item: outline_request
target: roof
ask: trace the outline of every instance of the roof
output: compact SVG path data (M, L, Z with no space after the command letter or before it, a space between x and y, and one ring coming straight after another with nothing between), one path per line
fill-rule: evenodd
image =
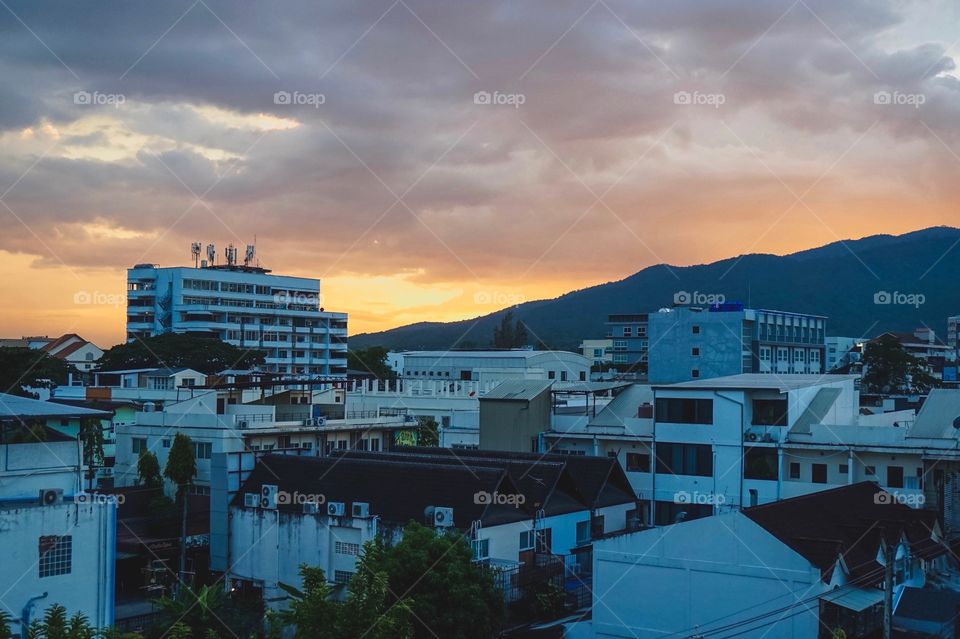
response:
M505 380L499 384L480 398L482 400L505 400L530 401L546 391L552 386L554 380L514 380Z
M882 579L882 567L876 561L882 539L892 544L905 537L915 555L924 558L935 557L948 552L947 548L933 538L938 524L936 514L931 511L916 509L897 503L876 484L867 481L745 509L742 513L820 569L824 581L828 581L840 557L853 582L868 585Z
M830 602L856 612L860 612L878 604L882 603L884 596L884 591L874 588L857 588L836 588L820 596L821 600Z
M898 599L893 616L903 619L930 621L942 624L955 620L957 613L957 608L960 604L960 592L948 590L935 590L911 587L904 587Z
M81 417L108 417L111 412L67 405L55 402L44 401L18 396L0 393L0 419L14 419L48 417L56 418Z
M527 474L538 472L544 464L557 463L562 464L573 482L573 489L583 504L590 508L600 507L636 501L635 494L621 466L615 458L584 455L564 455L544 453L528 453L486 450L457 450L442 448L421 448L405 447L397 450L410 454L423 454L448 457L462 461L468 459L470 463L502 465L507 462L525 465Z
M556 381L553 386L552 391L556 393L562 393L566 392L575 393L599 393L626 387L633 385L633 382L627 381L594 382L588 381Z
M187 371L195 373L199 375L203 375L202 373L186 367L180 367L178 368L165 368L149 369L145 374L146 377L169 377L179 373Z
M773 374L751 373L705 379L700 379L666 385L654 385L658 389L690 388L701 389L771 389L783 392L844 381L852 381L858 379L857 375L809 374Z
M822 423L824 419L833 407L842 392L841 388L831 387L817 389L817 393L791 427L790 434L809 434L811 430L811 425Z
M946 389L932 389L917 415L916 419L907 436L912 437L935 438L947 438L952 439L957 437L957 430L954 426L954 422L960 417L960 390Z
M601 426L621 428L625 427L625 419L638 417L639 407L645 403L653 404L654 396L651 386L636 384L632 384L622 391L613 399L589 422L588 426Z
M558 355L582 357L579 353L567 351L520 349L510 349L508 350L478 350L470 351L448 350L424 351L406 351L401 354L405 357L422 357L438 359L462 357L463 358L509 358L528 359L539 356L548 355Z
M282 455L271 455L262 457L234 500L234 506L243 506L243 493L259 493L262 485L277 485L278 489L292 495L322 495L325 502L368 503L371 513L390 523L404 525L411 521L423 522L425 510L431 506L453 508L455 527L466 529L478 519L486 526L527 520L530 516L522 510L509 505L489 504L475 498L478 492L516 494L516 490L503 468L429 463L423 460L398 461L389 459L338 457L306 457ZM303 512L300 503L278 504L278 510L285 512Z

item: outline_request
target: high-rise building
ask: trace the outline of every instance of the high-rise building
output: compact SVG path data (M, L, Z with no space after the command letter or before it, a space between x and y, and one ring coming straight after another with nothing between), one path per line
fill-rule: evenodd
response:
M266 370L284 375L346 376L347 314L325 311L320 305L320 283L318 279L276 275L254 263L254 248L249 246L242 264L237 262L236 250L231 246L226 249L226 264L214 264L216 254L212 244L207 247L207 260L199 261L200 244L193 244L194 267L161 267L151 264L139 264L128 270L127 341L171 332L218 338L239 348L265 351Z

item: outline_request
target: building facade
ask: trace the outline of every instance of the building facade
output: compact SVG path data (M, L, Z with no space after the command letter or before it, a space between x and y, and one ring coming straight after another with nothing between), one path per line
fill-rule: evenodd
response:
M545 379L561 381L584 381L589 378L591 361L580 354L564 351L540 351L529 349L511 349L507 350L467 351L411 351L402 353L402 378L407 379L438 379L454 381L471 381L490 383L510 379Z
M649 342L647 333L648 329L649 314L617 314L609 315L606 324L606 337L612 341L610 358L613 364L624 366L635 366L641 373L646 366Z
M347 314L325 311L320 305L320 283L318 279L273 275L268 269L233 264L220 266L163 268L150 264L140 264L128 270L127 341L171 332L218 338L242 349L254 349L266 352L266 370L281 375L346 377Z

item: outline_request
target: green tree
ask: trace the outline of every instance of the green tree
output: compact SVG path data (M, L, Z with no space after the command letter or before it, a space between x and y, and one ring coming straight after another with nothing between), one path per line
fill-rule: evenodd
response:
M371 373L378 379L382 380L395 378L396 374L393 370L387 363L388 349L382 346L371 346L364 349L352 349L347 352L348 368Z
M0 639L13 639L13 634L10 625L13 619L5 610L0 610Z
M402 539L394 546L385 548L377 560L377 568L387 574L390 593L394 596L409 597L415 637L421 639L439 637L457 637L463 639L488 639L497 635L504 620L504 603L502 593L497 590L490 572L481 570L473 563L471 548L463 535L438 533L415 522L406 525Z
M152 639L166 638L173 639L206 639L208 631L213 632L215 637L221 633L235 637L234 631L226 624L231 615L227 610L228 599L226 594L221 587L204 586L195 590L187 586L182 586L173 597L164 596L155 601L160 610L160 620L148 630L148 636Z
M65 362L40 351L22 347L0 347L0 392L36 398L36 394L29 391L28 388L50 388L66 383L71 366Z
M493 344L494 348L518 348L526 345L529 338L528 331L525 325L522 321L518 320L514 322L512 310L507 310L501 318L499 325L494 327Z
M87 478L91 485L96 475L97 468L102 467L104 460L104 445L103 426L100 418L85 418L80 421L79 434L82 445L84 463L87 465Z
M906 352L897 338L892 335L886 334L866 344L863 356L864 373L863 384L867 392L880 393L913 392L925 393L939 385L937 380L930 375L924 361Z
M153 488L162 486L162 478L160 466L157 456L146 448L142 448L139 454L137 464L138 480L138 484L146 487Z
M188 503L188 491L197 473L195 455L191 438L181 433L177 433L171 446L166 466L163 475L177 485L176 497L181 503L181 535L178 580L182 580L185 574L186 562L187 517Z
M439 425L433 417L427 416L420 416L417 418L418 424L417 445L424 447L435 447L439 446Z
M261 351L238 348L215 338L211 338L172 333L166 333L161 335L137 340L127 343L117 345L107 350L98 362L98 369L103 370L118 370L134 368L163 367L185 367L207 374L212 374L228 369L248 369L263 365L265 353Z
M66 608L59 604L53 604L45 610L42 618L34 619L29 626L27 635L31 639L94 639L98 633L91 626L87 617L79 611L69 618ZM1 631L0 637L5 637Z

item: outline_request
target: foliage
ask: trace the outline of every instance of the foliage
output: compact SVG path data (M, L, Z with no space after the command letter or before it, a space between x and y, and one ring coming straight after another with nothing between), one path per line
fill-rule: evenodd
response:
M456 637L464 639L486 639L497 635L504 618L503 595L495 587L492 574L481 570L473 563L470 546L464 537L456 534L441 534L412 521L405 529L402 539L396 545L379 550L374 555L377 568L388 576L389 591L393 597L410 597L410 607L414 620L414 638L425 639L436 637Z
M146 448L142 448L139 454L137 463L138 485L155 488L162 485L162 478L160 466L157 456Z
M863 360L865 371L863 378L863 385L866 391L876 393L907 392L925 393L938 385L938 381L929 374L924 361L906 352L896 337L891 335L884 335L866 345Z
M45 610L42 618L34 619L29 626L27 635L31 639L93 639L97 636L97 632L91 626L87 617L78 612L69 618L66 608L59 604L53 604ZM2 626L0 626L0 637L9 636L3 634Z
M523 321L518 320L514 323L512 310L508 310L502 317L499 325L494 327L493 336L493 346L496 348L518 348L526 345L529 337L527 329Z
M435 419L429 416L421 416L417 417L418 427L417 445L424 447L435 447L439 446L439 425Z
M226 624L224 620L230 617L225 611L227 600L225 592L219 587L204 586L196 590L186 587L180 588L177 595L173 597L162 597L155 602L160 609L161 621L148 630L147 636L152 639L167 637L171 639L205 639L208 629L229 637L233 632Z
M303 583L303 591L281 583L281 587L292 597L288 609L276 615L275 622L271 627L271 636L280 636L283 627L294 627L294 639L340 639L348 637L363 637L369 639L409 639L414 636L410 622L410 609L407 600L395 601L389 590L387 576L380 568L382 547L375 542L367 542L355 573L348 586L347 596L344 601L334 601L324 573L318 568L301 565L300 572Z
M80 421L79 434L82 443L84 463L90 467L92 477L95 468L103 465L104 459L104 440L102 419L96 418L85 418Z
M143 368L166 367L180 367L189 368L205 374L217 373L227 369L250 369L264 364L264 352L239 348L217 339L172 333L167 333L158 336L140 339L133 342L117 345L107 350L98 362L99 369L104 371Z
M552 618L561 615L565 612L565 594L563 588L552 582L535 582L528 587L526 592L527 604L529 608L537 618Z
M191 438L183 433L177 433L172 443L163 475L177 485L177 495L178 499L184 496L197 473L195 455Z
M9 624L13 621L12 617L4 610L0 610L0 639L13 639L13 634Z
M0 392L36 398L27 388L49 388L66 383L71 366L65 362L40 351L24 347L0 347Z
M397 376L395 372L387 363L388 349L382 346L371 346L364 349L352 349L347 352L347 368L371 373L378 379L393 379Z

